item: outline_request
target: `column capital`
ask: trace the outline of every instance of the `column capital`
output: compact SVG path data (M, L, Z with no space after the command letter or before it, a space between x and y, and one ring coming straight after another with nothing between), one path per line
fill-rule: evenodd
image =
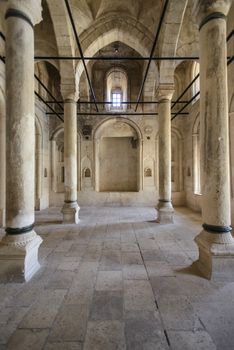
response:
M157 89L156 92L156 97L159 102L165 100L171 100L174 93L174 85L172 84L160 84Z
M41 0L8 0L7 4L6 13L6 18L11 16L23 18L28 19L28 23L29 21L33 26L41 22L42 18L42 11Z
M231 6L232 2L232 0L211 0L213 1L207 0L195 0L193 8L193 14L195 17L200 28L207 22L212 19L215 18L225 18L227 15Z
M61 84L60 87L60 89L64 102L69 101L67 102L74 100L72 101L77 102L79 98L79 91L76 90L70 86L65 84Z

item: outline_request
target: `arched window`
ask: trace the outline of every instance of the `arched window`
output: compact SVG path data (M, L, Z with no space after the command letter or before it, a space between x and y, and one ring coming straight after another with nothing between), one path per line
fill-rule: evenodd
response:
M125 103L122 103L127 101L127 77L126 73L122 68L116 67L108 71L106 81L106 100L108 103L106 107L109 110L126 110L127 107Z
M112 90L111 95L112 108L113 107L121 107L122 99L122 90L119 88Z

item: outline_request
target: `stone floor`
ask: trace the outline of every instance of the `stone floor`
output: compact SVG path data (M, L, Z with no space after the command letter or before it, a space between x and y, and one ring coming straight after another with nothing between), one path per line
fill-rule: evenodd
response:
M80 212L81 221L79 225L61 225L61 215L58 209L52 209L38 213L36 230L44 240L40 250L41 270L28 284L0 284L0 349L65 350L118 350L122 349L135 350L161 350L165 349L184 350L229 350L234 349L234 283L221 281L217 282L210 282L195 274L193 269L189 267L197 257L197 248L192 239L202 229L200 216L185 208L177 209L174 225L161 226L154 222L155 210L151 208L110 208L82 208Z

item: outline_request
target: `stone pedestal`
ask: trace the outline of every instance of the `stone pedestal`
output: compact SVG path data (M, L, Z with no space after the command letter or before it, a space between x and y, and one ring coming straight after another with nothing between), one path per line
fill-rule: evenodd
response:
M79 221L79 211L80 209L78 205L77 201L73 202L67 203L65 201L64 205L62 209L63 217L63 222L69 224L77 224Z
M39 268L38 257L37 259L38 249L43 240L33 231L34 221L34 210L35 136L34 86L34 31L33 26L41 20L41 8L40 1L28 0L14 1L16 0L9 0L7 4L6 17L6 116L6 141L6 235L0 243L0 280L21 281L28 281Z
M171 201L167 202L162 200L159 200L159 201L156 208L158 212L157 222L162 224L166 224L173 223L174 221L174 209L172 205Z
M172 85L168 84L161 84L158 89L157 93L157 97L159 102L158 107L159 129L159 201L157 206L158 214L157 222L159 222L162 224L173 223L173 216L174 210L171 201L171 100L174 90Z
M65 175L65 200L64 205L62 209L64 223L75 224L79 223L79 207L77 203L77 107L75 99L66 99L64 105L64 153Z
M215 0L211 2L205 1L197 1L194 11L199 23L200 67L200 87L201 91L200 104L201 145L202 203L203 230L195 239L199 249L199 258L197 265L201 272L209 279L214 278L220 275L224 276L232 273L234 280L234 240L231 233L230 222L230 190L229 147L228 114L227 75L227 71L226 24L226 16L230 7L231 1L223 0Z
M40 266L38 259L38 251L39 247L42 242L41 237L37 235L34 231L24 234L14 235L6 235L2 240L0 244L0 282L20 282L29 281L34 274L39 270Z
M194 239L199 249L199 260L195 263L198 268L206 278L214 280L217 279L221 279L234 280L234 245L233 238L230 232L225 234L224 233L218 234L211 233L204 230Z

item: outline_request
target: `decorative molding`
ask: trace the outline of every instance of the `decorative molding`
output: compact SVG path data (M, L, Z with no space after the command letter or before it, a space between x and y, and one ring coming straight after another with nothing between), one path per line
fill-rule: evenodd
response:
M27 233L33 230L34 226L34 223L32 224L31 225L20 228L16 228L6 227L5 232L9 235L18 235L22 234Z
M29 23L33 26L41 22L42 18L42 11L41 0L9 0L7 8L6 13L7 14L9 10L19 14L20 13L24 16L20 18L24 18Z
M5 19L7 19L11 17L21 18L22 19L28 23L33 29L34 27L34 26L32 22L28 16L21 11L14 9L9 8L6 13L5 15Z
M223 13L219 12L216 12L212 13L205 17L201 22L199 28L199 32L205 24L214 19L222 19L226 20L227 18Z
M209 225L204 223L202 226L204 229L205 230L212 233L217 234L215 233L222 234L228 233L233 229L229 226L221 226Z

